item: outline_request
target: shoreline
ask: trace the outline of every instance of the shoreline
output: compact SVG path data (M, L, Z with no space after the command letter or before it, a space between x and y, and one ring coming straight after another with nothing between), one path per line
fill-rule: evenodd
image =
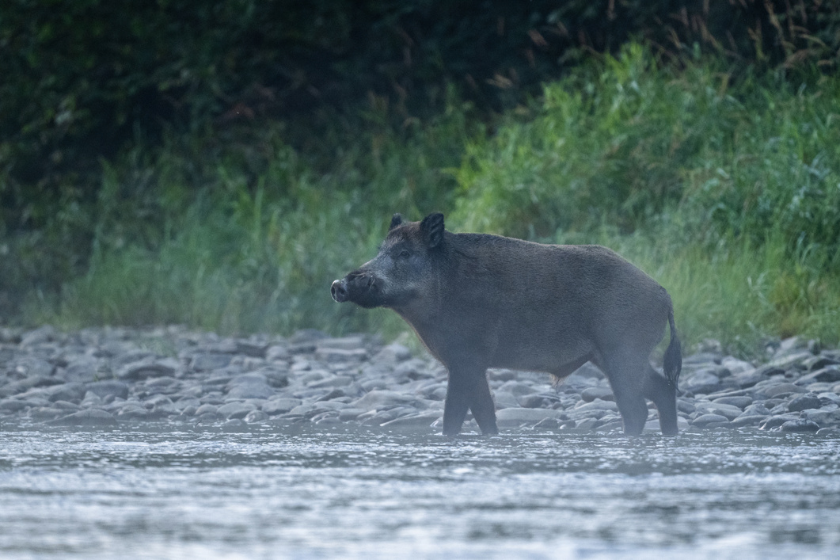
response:
M446 387L446 369L426 353L415 354L398 342L386 344L376 334L333 338L314 330L299 331L292 336L254 335L245 338L227 337L175 327L140 329L102 327L63 333L47 325L34 330L0 329L0 425L25 423L48 426L116 427L152 423L159 427L193 425L235 430L264 425L285 426L304 423L326 427L339 424L421 429L439 433ZM748 362L710 350L685 356L678 400L680 431L727 429L840 435L840 350L821 349L818 344L794 337L781 342L764 363ZM490 369L488 373L500 430L531 429L562 433L622 433L622 423L605 377L597 368L588 363L554 387L548 374ZM646 432L660 433L656 411L650 403ZM470 415L461 432L479 432Z

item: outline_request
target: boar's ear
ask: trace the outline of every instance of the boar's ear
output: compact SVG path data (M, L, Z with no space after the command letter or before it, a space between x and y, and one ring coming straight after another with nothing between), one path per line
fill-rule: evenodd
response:
M389 231L392 230L397 227L403 223L403 220L401 214L397 213L395 213L392 217L389 228Z
M427 245L431 249L439 246L443 242L444 224L444 217L442 213L432 213L425 217L420 224L420 230Z

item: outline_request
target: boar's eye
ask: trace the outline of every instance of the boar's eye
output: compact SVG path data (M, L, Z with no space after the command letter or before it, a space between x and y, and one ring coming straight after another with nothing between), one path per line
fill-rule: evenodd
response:
M402 258L408 258L410 255L410 251L406 249L402 249L399 253L398 256Z

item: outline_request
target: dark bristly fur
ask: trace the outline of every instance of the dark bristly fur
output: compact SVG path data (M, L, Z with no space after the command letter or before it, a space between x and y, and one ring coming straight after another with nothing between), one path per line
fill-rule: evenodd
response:
M609 249L599 246L568 246L546 245L486 234L456 234L445 231L442 213L428 215L420 222L404 222L398 213L392 218L389 231L376 258L331 285L335 301L351 301L365 307L390 307L409 323L432 354L449 369L449 381L443 420L445 434L457 434L469 409L484 433L497 433L494 406L485 374L489 366L545 372L562 379L589 360L605 372L611 385L628 434L641 434L647 418L646 397L657 405L663 434L677 434L676 393L682 358L669 294L649 276ZM671 339L664 358L664 377L651 367L648 356L663 336L666 323L670 325Z

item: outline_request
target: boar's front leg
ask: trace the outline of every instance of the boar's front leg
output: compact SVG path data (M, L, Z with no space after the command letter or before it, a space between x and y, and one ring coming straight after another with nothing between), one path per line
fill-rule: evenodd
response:
M460 431L468 409L470 409L483 434L497 434L498 430L496 424L495 409L484 369L449 367L449 379L445 404L443 422L443 433L450 436L457 435Z

